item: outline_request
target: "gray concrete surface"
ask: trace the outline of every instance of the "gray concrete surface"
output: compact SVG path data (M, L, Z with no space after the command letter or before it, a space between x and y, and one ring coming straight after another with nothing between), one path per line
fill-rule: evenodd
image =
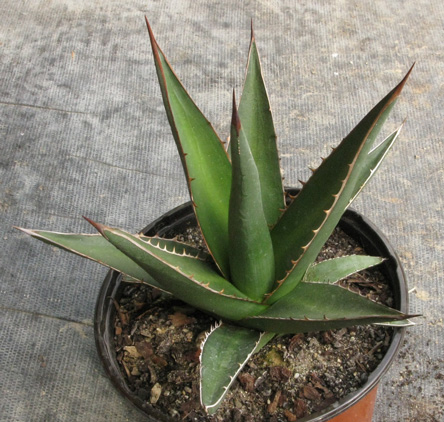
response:
M444 8L441 0L350 1L240 1L40 0L3 0L0 4L0 232L1 244L0 331L0 421L39 421L143 421L143 417L120 397L106 378L95 352L92 325L95 298L107 269L46 246L12 229L12 225L62 231L90 231L80 215L135 231L173 207L187 200L187 193L175 147L163 111L143 16L149 17L158 40L187 87L224 139L229 131L231 89L240 92L248 47L250 18L253 18L274 114L286 184L295 185L309 174L307 169L343 137L374 103L394 86L415 60L418 64L384 132L388 133L408 117L402 136L377 175L354 206L380 225L400 254L411 283L411 312L425 314L409 332L401 355L381 385L374 422L444 421L443 282L443 203L444 63L443 50Z

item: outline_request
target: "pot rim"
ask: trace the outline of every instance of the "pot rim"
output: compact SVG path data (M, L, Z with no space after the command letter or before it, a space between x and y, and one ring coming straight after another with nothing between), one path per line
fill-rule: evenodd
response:
M156 422L160 421L171 422L173 419L156 409L133 393L128 387L117 362L113 345L114 332L112 323L115 313L114 299L119 296L121 284L121 275L116 271L110 270L102 284L96 304L94 326L95 342L100 359L107 375L118 390L131 402L148 417L147 421ZM386 259L380 267L391 284L393 290L395 302L395 308L403 312L408 313L408 297L407 280L398 256L386 237L370 220L352 209L347 209L342 217L339 226L347 233L362 243L367 253L385 257ZM366 382L363 386L339 400L327 408L300 419L300 422L325 422L347 410L359 401L377 386L382 376L386 373L397 354L402 344L406 328L394 328L389 347L381 362L369 376ZM195 219L194 212L190 201L167 212L144 228L140 233L148 235L161 234L172 228L185 222ZM297 193L297 189L287 188L290 193Z

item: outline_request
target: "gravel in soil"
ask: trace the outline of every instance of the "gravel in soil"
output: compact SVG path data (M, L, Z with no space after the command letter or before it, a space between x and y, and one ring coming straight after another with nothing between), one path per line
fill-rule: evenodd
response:
M363 385L383 357L390 343L392 329L379 326L362 326L305 334L288 335L275 338L249 361L232 386L216 415L208 416L202 409L199 402L199 363L200 345L206 333L217 321L209 316L148 286L128 284L116 306L118 310L115 323L115 343L117 359L132 391L143 400L177 420L190 421L222 421L245 422L253 421L290 422L326 407ZM344 286L389 306L394 302L382 273L375 268L356 274L341 282ZM344 255L364 253L361 246L339 229L335 230L317 260L322 260ZM181 239L186 241L195 236L191 230Z

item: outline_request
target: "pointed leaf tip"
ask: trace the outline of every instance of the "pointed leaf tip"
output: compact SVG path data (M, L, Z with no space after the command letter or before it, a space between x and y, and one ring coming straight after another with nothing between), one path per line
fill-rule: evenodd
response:
M396 94L399 95L404 87L416 63L415 61L407 73L395 89Z
M254 41L255 37L254 30L253 22L253 18L251 18L251 41Z
M156 62L160 60L158 56L159 54L157 50L158 49L158 45L153 33L152 29L150 25L147 17L145 15L145 19L149 36L151 44L152 49L155 59Z
M241 129L241 124L238 113L237 108L235 95L235 91L233 88L233 103L232 108L233 106L232 117L232 121L231 123L232 125L236 130L238 136Z
M33 230L27 229L20 227L16 226L12 226L13 228L21 231L28 235L33 236L34 232Z
M105 226L99 223L95 222L87 217L86 216L82 216L85 220L93 226L100 234L104 235L103 230L105 227Z
M152 34L152 32L150 24L146 15L145 16L145 20L147 27L149 33Z

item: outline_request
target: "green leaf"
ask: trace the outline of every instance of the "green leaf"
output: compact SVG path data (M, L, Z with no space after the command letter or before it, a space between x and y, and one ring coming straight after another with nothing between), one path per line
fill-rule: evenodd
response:
M226 152L223 145L211 125L192 100L179 80L159 47L147 21L156 68L161 89L165 108L172 131L181 159L186 176L190 193L197 219L208 247L222 273L229 279L228 246L228 211L231 183L231 166Z
M402 125L378 145L369 152L368 155L363 157L365 161L362 166L362 170L357 176L357 181L355 185L355 189L353 193L352 197L348 203L351 204L375 173L391 148L399 135L402 129L403 125ZM370 169L370 172L367 170Z
M164 289L193 306L223 318L235 320L261 312L267 307L250 299L220 275L215 266L210 262L202 260L191 255L172 253L160 246L157 238L152 242L143 241L138 237L117 229L91 222L106 239L121 251L153 276Z
M383 100L378 103L316 170L278 222L271 232L275 254L276 270L276 277L279 281L274 291L269 297L269 303L273 303L293 289L301 280L309 265L314 261L320 250L336 226L345 210L362 187L363 183L372 176L378 158L382 159L385 155L379 156L379 152L383 150L376 149L376 153L372 155L373 145L381 127L388 116L398 97L411 71L403 79Z
M311 282L326 283L333 284L340 280L345 278L350 275L365 269L379 264L385 260L383 258L363 255L350 255L352 256L347 256L335 258L312 264L308 269L304 276L304 281Z
M236 378L252 355L269 341L273 338L274 334L257 332L258 331L236 326L226 324L222 324L214 328L207 336L202 345L202 350L200 358L201 362L201 402L209 414L214 414L220 405L225 395Z
M157 288L164 289L151 275L99 234L71 234L48 231L36 230L31 230L20 228L20 230L33 237L44 242L81 256L90 259L124 274L134 279L138 280Z
M231 130L232 154L232 182L229 213L229 251L231 278L234 285L250 297L259 301L263 301L265 293L269 292L274 282L274 261L273 248L269 230L262 205L261 190L258 171L236 111L236 105L233 95L233 116Z
M238 110L243 130L247 139L259 173L263 207L267 221L270 226L274 225L280 216L284 205L284 197L277 145L277 139L274 127L270 105L262 74L260 60L252 27L249 54L243 90Z
M340 285L302 282L290 293L275 303L262 314L244 319L238 322L244 326L262 331L266 331L284 334L288 333L309 332L334 329L357 325L361 325L384 322L407 319L409 316L391 308L379 304L339 286Z

